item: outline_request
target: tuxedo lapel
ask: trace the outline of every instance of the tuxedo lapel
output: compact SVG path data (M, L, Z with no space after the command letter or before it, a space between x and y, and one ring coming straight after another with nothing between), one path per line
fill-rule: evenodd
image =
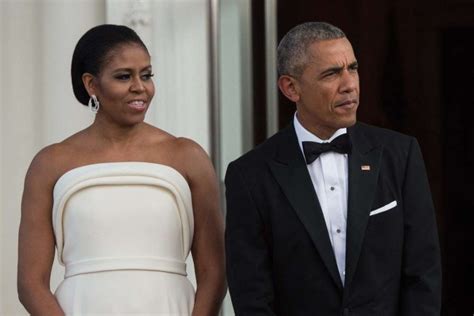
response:
M357 267L358 260L361 250L366 228L369 218L369 214L376 190L382 151L382 147L369 144L362 134L358 130L357 125L348 129L348 131L353 145L352 152L349 156L349 187L348 208L346 246L346 266L345 287L349 287Z
M296 134L292 125L281 131L280 135L281 139L278 144L277 154L274 160L268 163L273 174L288 200L310 236L324 263L337 286L342 290L342 283L340 279L334 254L330 241L322 211L316 194L302 153L298 144Z

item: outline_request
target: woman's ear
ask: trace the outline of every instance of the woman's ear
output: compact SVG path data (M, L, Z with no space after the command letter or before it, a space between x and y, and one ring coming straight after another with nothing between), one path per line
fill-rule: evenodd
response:
M90 96L92 95L96 95L96 90L94 81L94 77L92 74L88 73L84 73L82 76L82 80L85 88Z
M300 96L298 86L296 79L288 75L283 75L279 77L278 82L278 86L281 92L290 100L296 103L300 100Z

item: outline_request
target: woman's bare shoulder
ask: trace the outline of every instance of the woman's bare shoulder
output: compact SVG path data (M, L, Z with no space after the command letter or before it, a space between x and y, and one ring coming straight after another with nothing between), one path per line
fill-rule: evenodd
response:
M199 157L203 158L208 157L207 153L201 145L195 141L189 138L183 137L176 137L174 141L177 148L180 151L187 155L190 155L197 158Z
M155 162L162 163L170 166L177 170L189 181L193 179L194 170L198 170L203 168L207 169L209 165L209 157L203 148L195 141L185 137L177 137L167 132L155 127L151 127L150 131L148 131L149 139L151 141L148 147L152 149L152 154L154 158Z
M40 177L48 183L55 183L56 181L62 174L75 165L75 161L79 158L80 144L84 144L85 138L82 131L71 136L60 142L49 145L43 148L34 156L27 173L27 177Z
M154 143L158 143L165 142L173 141L176 137L168 132L155 126L148 124L145 123L144 126L142 133L146 135L148 140Z
M213 165L209 156L205 150L200 144L193 140L185 137L179 137L174 140L174 144L176 149L176 154L177 160L180 165L185 171L188 177L191 181L195 180L205 174L209 174L213 175L214 173Z

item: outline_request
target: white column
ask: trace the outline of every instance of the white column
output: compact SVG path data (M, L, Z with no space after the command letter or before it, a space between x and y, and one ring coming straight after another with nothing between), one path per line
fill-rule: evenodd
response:
M73 93L70 73L73 50L80 37L89 29L96 25L105 23L105 1L89 0L59 1L43 0L41 19L41 58L39 64L41 65L39 82L42 108L41 113L42 117L40 130L42 131L41 146L60 141L85 128L92 123L94 116L88 109L76 100ZM64 270L55 259L51 281L51 287L53 292L63 279Z
M197 142L209 153L210 149L209 133L209 61L209 44L207 18L208 10L208 0L191 0L183 1L163 0L153 2L152 7L153 16L152 25L153 34L151 51L155 76L156 93L154 102L155 112L150 113L149 119L157 126L176 136L190 138ZM196 284L193 262L191 256L187 263L190 280Z
M121 1L107 0L107 23L125 24L135 29L147 45L152 57L152 64L155 75L154 79L156 91L152 106L147 114L146 121L178 137L186 137L192 139L198 143L209 153L210 149L209 133L209 57L208 50L209 44L207 19L208 11L208 0L162 0L158 1L140 0L125 0ZM187 270L189 279L196 287L195 273L191 255L187 262Z
M251 0L221 0L220 5L220 92L221 121L220 126L221 148L221 190L224 190L223 180L229 162L237 158L252 147L253 139L252 106L253 102L252 93L252 62L251 7ZM223 303L222 314L226 316L234 315L229 293L228 292Z
M253 142L252 123L252 61L251 57L252 51L251 43L252 39L251 32L251 5L250 0L244 0L237 2L233 0L222 0L220 16L220 43L221 119L221 166L221 175L224 176L228 163L250 149Z
M16 287L17 239L20 214L20 203L24 176L28 165L32 157L39 147L38 140L40 133L40 126L38 118L40 99L38 94L39 77L39 62L38 55L41 46L38 29L39 19L35 13L39 8L36 2L15 1L4 1L2 5L2 24L0 30L2 34L1 48L2 52L2 70L0 74L3 89L1 98L2 142L1 180L2 196L0 211L1 217L2 235L0 239L1 245L2 278L1 286L3 302L0 312L3 315L21 315L26 314L18 302Z
M208 0L161 0L157 1L143 0L107 0L107 23L125 24L134 29L141 37L147 45L152 57L152 63L155 75L154 80L156 88L155 97L152 106L147 114L147 121L154 125L167 131L176 136L191 138L200 144L209 153L209 86L208 69L209 65L208 54Z
M277 26L277 0L265 0L265 30L266 72L266 90L267 88L266 99L267 137L270 137L278 131L278 107L277 66Z
M18 228L20 217L20 205L24 176L31 160L37 151L48 144L59 141L90 124L92 117L85 108L74 99L69 72L73 49L80 36L89 28L97 24L104 23L104 1L90 0L71 0L67 1L53 0L1 0L0 47L0 87L1 121L0 136L1 146L0 169L1 176L0 185L1 190L0 211L1 253L1 296L0 315L28 315L17 299L16 282L17 248ZM62 278L62 268L54 264L51 284L53 291Z
M93 115L88 109L76 100L73 93L70 74L72 54L76 44L81 36L89 29L96 25L105 23L105 0L71 0L67 1L51 0L42 0L41 11L41 53L40 66L41 80L37 83L40 87L42 111L42 143L48 144L60 141L92 123Z
M184 1L162 0L152 2L153 22L153 47L151 48L155 74L156 93L154 104L156 111L150 119L158 126L177 136L189 137L197 142L209 153L210 146L209 135L209 64L208 11L208 0L188 0Z
M0 179L4 179L3 168L3 135L3 125L4 127L3 118L3 101L4 103L3 94L3 78L2 74L4 73L4 62L3 55L4 48L3 44L0 47ZM3 188L3 181L0 180L0 240L4 240L5 236L3 233L3 214L1 210L3 209L3 204L2 202L4 197ZM3 34L5 17L4 12L4 3L0 0L0 43L5 43ZM4 284L3 275L3 264L4 260L3 256L3 244L0 242L0 284ZM4 302L3 287L0 287L0 314L4 309Z

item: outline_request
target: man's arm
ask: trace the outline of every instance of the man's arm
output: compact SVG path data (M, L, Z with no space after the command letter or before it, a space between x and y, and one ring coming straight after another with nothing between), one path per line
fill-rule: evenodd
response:
M264 224L253 200L248 187L235 164L230 164L227 170L225 182L226 186L226 196L227 208L225 237L226 241L226 258L228 283L234 309L237 316L250 315L254 316L263 315L275 315L272 307L274 298L273 289L273 283L271 277L271 261L268 244L264 237Z
M428 181L421 152L417 142L414 138L410 145L403 189L404 229L404 250L403 265L400 295L400 316L430 316L440 315L441 299L441 272L440 253L435 214Z

